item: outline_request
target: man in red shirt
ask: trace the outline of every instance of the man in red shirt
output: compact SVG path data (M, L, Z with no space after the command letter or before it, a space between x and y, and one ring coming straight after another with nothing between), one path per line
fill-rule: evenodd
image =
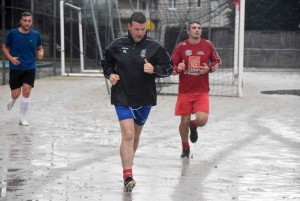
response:
M188 31L187 31L189 38L178 44L173 53L172 57L174 68L173 75L179 74L179 85L178 94L175 111L175 116L181 116L181 121L179 127L179 131L182 142L182 158L189 158L190 152L190 147L188 139L189 129L190 131L190 142L195 143L198 138L197 127L202 127L207 123L209 111L209 73L214 73L221 64L221 60L217 53L215 48L211 41L201 38L202 30L201 24L197 21L191 21L188 26ZM195 114L196 118L195 120L191 120L191 114Z

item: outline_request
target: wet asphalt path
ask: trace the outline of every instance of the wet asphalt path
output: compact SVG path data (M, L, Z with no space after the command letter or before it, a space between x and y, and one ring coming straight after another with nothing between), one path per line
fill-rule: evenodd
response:
M158 96L158 105L154 107L144 128L134 162L133 171L137 184L132 193L123 193L122 171L119 153L120 131L114 109L110 104L103 78L88 78L54 77L37 80L32 93L30 106L26 117L30 124L27 128L18 125L19 98L11 111L7 111L6 107L9 91L8 85L0 87L0 200L68 200L72 201L83 200L143 200L161 200L168 201L197 200L209 201L246 200L272 201L283 200L300 201L300 96L290 95L269 95L259 93L264 90L300 89L300 71L295 72L244 72L244 85L243 98L211 96L211 112L209 121L204 128L198 129L199 135L198 143L191 144L192 159L180 159L181 145L178 131L179 117L174 117L175 96Z

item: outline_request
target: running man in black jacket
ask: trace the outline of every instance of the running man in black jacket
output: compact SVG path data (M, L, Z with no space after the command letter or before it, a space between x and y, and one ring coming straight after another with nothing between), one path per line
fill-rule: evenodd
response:
M146 18L142 12L136 12L131 15L128 25L128 29L129 35L115 39L105 50L104 56L101 60L101 64L103 68L105 77L109 80L112 85L111 92L111 104L115 106L121 129L122 137L120 148L120 153L123 169L124 187L126 191L131 191L135 184L133 177L132 168L134 155L139 143L141 132L150 112L152 106L157 105L157 97L155 79L158 78L168 77L172 74L173 68L170 56L162 46L158 42L151 38L146 36Z

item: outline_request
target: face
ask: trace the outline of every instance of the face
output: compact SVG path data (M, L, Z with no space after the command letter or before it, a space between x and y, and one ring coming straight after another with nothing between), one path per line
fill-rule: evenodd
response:
M189 37L194 39L198 39L200 38L202 33L202 29L201 25L197 24L198 23L194 23L190 25L190 28L187 33L188 33Z
M128 29L132 37L135 42L140 42L143 38L145 36L146 30L146 23L141 24L137 22L133 21L131 26L129 22L129 24L128 25Z
M25 30L29 30L32 25L32 16L23 16L21 20L20 18L20 23L22 28Z

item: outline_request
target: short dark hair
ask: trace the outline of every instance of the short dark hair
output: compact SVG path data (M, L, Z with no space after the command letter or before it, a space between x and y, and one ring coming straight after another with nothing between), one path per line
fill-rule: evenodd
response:
M130 25L132 25L133 20L134 21L137 22L141 24L146 23L146 19L145 15L141 12L136 12L132 14L129 20Z
M27 12L23 12L21 15L21 20L22 18L22 17L27 16L31 16L31 13Z
M201 26L201 23L199 21L193 20L189 22L188 25L188 29L189 31L191 27L192 26L190 25L195 23Z

